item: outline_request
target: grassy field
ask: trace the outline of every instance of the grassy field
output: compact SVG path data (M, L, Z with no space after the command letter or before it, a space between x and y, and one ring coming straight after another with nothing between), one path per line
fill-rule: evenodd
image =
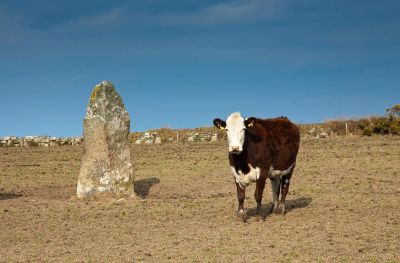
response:
M226 142L149 145L132 145L136 179L136 199L116 200L109 198L87 201L76 200L74 193L83 150L80 146L72 147L0 148L0 262L38 262L42 261L83 262L359 262L400 262L400 137L384 136L366 137L334 137L327 139L303 139L287 202L287 211L286 215L268 214L271 198L271 188L269 182L264 193L263 212L266 217L265 222L254 217L255 203L253 196L254 186L248 187L245 205L248 211L248 221L244 223L236 218L237 203L235 186L228 166Z

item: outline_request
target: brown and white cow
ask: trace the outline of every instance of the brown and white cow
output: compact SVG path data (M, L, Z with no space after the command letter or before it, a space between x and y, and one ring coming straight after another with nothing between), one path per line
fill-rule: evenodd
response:
M281 204L283 214L285 211L285 201L288 191L292 174L296 163L296 159L299 147L300 135L298 128L288 118L284 117L269 119L260 119L252 117L245 119L237 112L230 114L226 121L216 118L213 122L216 127L225 130L227 134L229 155L230 164L237 188L237 193L239 205L238 213L244 220L244 211L245 187L251 183L256 181L255 199L257 203L257 214L260 215L262 197L267 177L271 181L274 209L276 212ZM281 191L281 201L278 200Z

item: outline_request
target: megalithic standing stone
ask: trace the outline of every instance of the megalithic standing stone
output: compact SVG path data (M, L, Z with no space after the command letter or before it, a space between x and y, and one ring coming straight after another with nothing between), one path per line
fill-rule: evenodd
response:
M120 96L116 91L112 83L108 81L104 81L94 87L89 102L84 120L84 153L82 159L79 177L77 185L77 196L80 198L95 196L107 192L112 193L117 196L121 195L134 195L134 186L133 167L131 161L128 136L130 131L130 117L124 106L123 102Z

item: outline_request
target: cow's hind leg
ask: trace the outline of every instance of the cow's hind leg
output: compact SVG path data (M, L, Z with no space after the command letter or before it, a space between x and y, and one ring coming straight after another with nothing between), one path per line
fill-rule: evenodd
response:
M273 212L276 212L279 206L279 198L280 190L281 178L278 176L270 178L271 185L272 189L273 208L272 209Z
M261 214L261 206L263 193L265 185L266 177L267 176L260 176L256 183L256 189L254 195L257 205L257 209L256 211L258 216L262 215Z
M238 205L239 203L238 210L238 217L244 221L245 221L244 201L245 199L245 189L241 187L240 187L238 183L236 183L237 189Z
M292 172L282 177L281 188L281 200L280 202L282 206L282 214L286 213L285 212L285 203L286 197L288 193L290 184L290 180L292 175Z

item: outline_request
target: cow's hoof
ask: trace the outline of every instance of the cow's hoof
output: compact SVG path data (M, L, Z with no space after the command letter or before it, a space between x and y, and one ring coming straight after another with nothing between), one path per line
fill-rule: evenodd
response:
M257 206L255 217L257 222L259 221L263 221L265 218L262 214L261 206L259 206L258 208Z
M238 211L237 215L239 220L244 221L242 222L246 222L246 215L243 209L242 209Z
M273 213L274 209L274 205L272 205L274 204L270 205L269 209L267 210L267 214L269 214Z
M275 202L273 207L272 210L273 213L279 213L280 207L280 206L279 202Z
M283 216L286 212L285 208L285 204L282 204L281 207L281 213Z

